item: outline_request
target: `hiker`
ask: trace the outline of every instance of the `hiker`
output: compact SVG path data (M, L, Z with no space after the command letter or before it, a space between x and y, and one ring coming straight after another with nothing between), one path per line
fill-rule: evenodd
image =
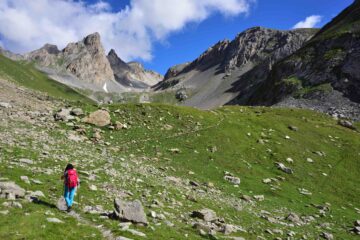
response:
M78 175L76 170L72 164L68 164L65 169L64 172L64 173L61 177L64 181L64 198L66 202L67 206L67 211L70 212L72 207L73 202L77 187L79 186L79 180Z

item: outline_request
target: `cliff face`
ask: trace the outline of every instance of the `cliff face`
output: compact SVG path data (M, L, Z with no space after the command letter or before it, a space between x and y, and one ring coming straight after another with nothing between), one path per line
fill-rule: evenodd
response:
M266 28L256 27L239 34L233 41L226 40L219 42L210 48L194 61L189 64L179 65L169 69L164 81L156 85L155 89L158 90L172 88L184 88L191 92L197 92L184 103L186 104L203 108L211 108L223 105L235 98L240 90L237 86L241 85L241 89L250 87L253 92L253 86L264 80L266 75L271 69L274 63L281 59L290 55L300 48L309 38L315 34L316 30L312 29L302 29L291 31L280 31ZM262 78L257 78L250 82L240 81L241 77L247 73L255 70Z
M25 59L31 61L35 61L40 68L57 80L71 86L99 91L121 92L128 91L135 91L141 89L146 89L162 80L163 76L154 72L145 70L141 67L136 67L126 63L119 58L114 50L111 50L107 56L101 43L100 35L97 32L86 37L81 41L69 44L60 52L55 45L47 44L39 49L24 55Z
M84 38L83 41L74 44L74 43L69 44L62 52L60 56L63 60L67 70L80 79L80 80L96 84L97 85L103 85L107 81L115 81L114 74L108 61L101 43L99 34L95 33Z
M360 63L360 2L356 1L322 29L302 48L287 58L277 63L259 89L253 93L246 103L252 105L271 105L287 101L291 102L290 106L300 106L306 104L313 108L319 108L323 111L328 111L327 108L332 111L335 107L345 115L352 117L360 113L359 107L360 99L360 73L359 69Z

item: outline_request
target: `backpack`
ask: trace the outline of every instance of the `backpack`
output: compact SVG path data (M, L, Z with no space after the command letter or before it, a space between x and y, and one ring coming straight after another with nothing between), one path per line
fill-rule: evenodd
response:
M78 183L78 178L77 173L75 169L71 169L67 171L66 178L66 184L68 188L72 188L77 187Z

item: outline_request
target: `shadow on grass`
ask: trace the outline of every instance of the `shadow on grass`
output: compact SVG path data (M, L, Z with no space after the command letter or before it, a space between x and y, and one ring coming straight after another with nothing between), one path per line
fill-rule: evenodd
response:
M37 198L33 198L33 203L35 204L42 205L49 208L56 208L58 207L54 204L49 203L45 201L41 200Z

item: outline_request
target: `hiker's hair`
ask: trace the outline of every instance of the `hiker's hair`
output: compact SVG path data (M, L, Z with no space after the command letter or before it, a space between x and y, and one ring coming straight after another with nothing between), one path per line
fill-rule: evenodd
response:
M74 169L74 166L73 165L69 163L69 165L68 163L65 169L65 171L67 171L71 169Z

